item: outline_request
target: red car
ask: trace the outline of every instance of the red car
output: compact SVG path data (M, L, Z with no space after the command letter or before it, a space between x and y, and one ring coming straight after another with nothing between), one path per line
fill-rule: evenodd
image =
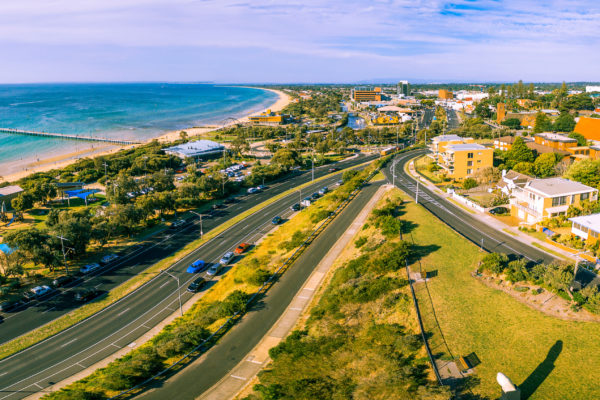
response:
M242 244L238 245L234 251L235 254L239 255L245 252L251 245L248 243L240 243Z

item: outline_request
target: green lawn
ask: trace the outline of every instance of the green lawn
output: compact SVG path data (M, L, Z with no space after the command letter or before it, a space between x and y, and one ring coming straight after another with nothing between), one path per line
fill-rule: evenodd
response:
M437 270L438 274L428 284L441 328L453 353L457 356L475 352L482 362L476 369L476 375L481 382L472 389L477 394L492 398L500 397L500 390L495 378L497 372L502 371L523 389L525 400L527 393L534 392L529 399L585 399L600 398L600 387L597 375L600 368L600 327L597 323L570 322L547 316L524 305L503 292L486 287L470 276L481 254L478 247L465 240L422 208L410 201L403 218L414 223L413 236L418 246L431 246L421 263L429 270ZM550 352L552 356L546 359Z
M426 156L421 156L423 157L417 158L414 162L416 171L430 181L435 184L441 184L442 180L438 174L429 170L429 166L434 163L432 159Z

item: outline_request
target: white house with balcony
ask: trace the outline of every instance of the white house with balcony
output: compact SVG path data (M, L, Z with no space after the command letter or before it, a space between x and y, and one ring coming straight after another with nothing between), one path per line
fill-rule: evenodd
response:
M516 188L512 190L511 207L511 214L527 224L534 224L546 218L550 218L566 214L569 206L573 205L578 206L581 201L587 200L594 201L598 199L598 190L581 183L562 178L548 178L546 179L534 179L527 183L521 188Z

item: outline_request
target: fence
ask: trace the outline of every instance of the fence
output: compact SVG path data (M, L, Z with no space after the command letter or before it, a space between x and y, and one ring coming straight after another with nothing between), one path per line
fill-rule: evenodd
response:
M333 220L357 195L365 184L376 175L380 168L376 168L357 188L352 191L349 195L322 223L317 226L309 236L294 252L289 258L285 260L282 264L257 291L251 297L246 304L246 309L268 290L275 282L277 278L288 268L289 268L314 240ZM245 311L238 311L227 320L220 327L201 343L165 369L154 375L143 382L110 398L109 400L121 398L122 397L144 387L153 381L165 375L194 355L205 350L210 343L220 335L225 333L238 319L242 317Z
M451 194L453 199L465 205L478 211L483 213L485 212L485 208L474 202L458 194L453 190L452 189L448 189L448 193Z

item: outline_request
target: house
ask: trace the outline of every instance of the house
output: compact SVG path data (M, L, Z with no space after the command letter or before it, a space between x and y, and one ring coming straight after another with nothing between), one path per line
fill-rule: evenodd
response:
M461 144L451 144L446 147L445 151L441 153L438 165L445 170L448 176L456 180L462 180L466 178L471 177L479 170L485 168L493 166L493 149L474 143L463 143Z
M584 136L587 140L600 141L600 118L590 118L581 116L578 121L573 131L579 133Z
M511 198L511 214L526 223L531 224L539 222L544 219L566 214L567 209L571 205L578 205L581 201L586 200L595 201L598 197L598 190L581 183L562 178L549 178L545 179L534 179L527 183L521 188L515 188L512 192L513 198Z
M447 147L450 145L457 144L473 143L474 142L473 138L465 138L455 135L441 135L433 138L429 147L432 153L428 155L437 162L439 160L441 153L445 152Z
M576 139L570 138L565 135L548 132L544 132L535 135L534 138L535 143L555 149L560 150L566 150L570 147L575 147L579 145Z
M574 217L568 219L572 222L571 233L575 235L580 237L586 241L590 242L598 240L600 233L600 213L590 215Z
M19 194L25 192L20 186L16 185L11 185L0 188L0 211L3 203L6 210L11 209L11 200L18 196Z
M502 179L498 182L497 187L505 194L509 196L511 195L513 190L517 188L522 188L529 182L535 178L528 175L524 174L511 170L510 171L502 170Z

